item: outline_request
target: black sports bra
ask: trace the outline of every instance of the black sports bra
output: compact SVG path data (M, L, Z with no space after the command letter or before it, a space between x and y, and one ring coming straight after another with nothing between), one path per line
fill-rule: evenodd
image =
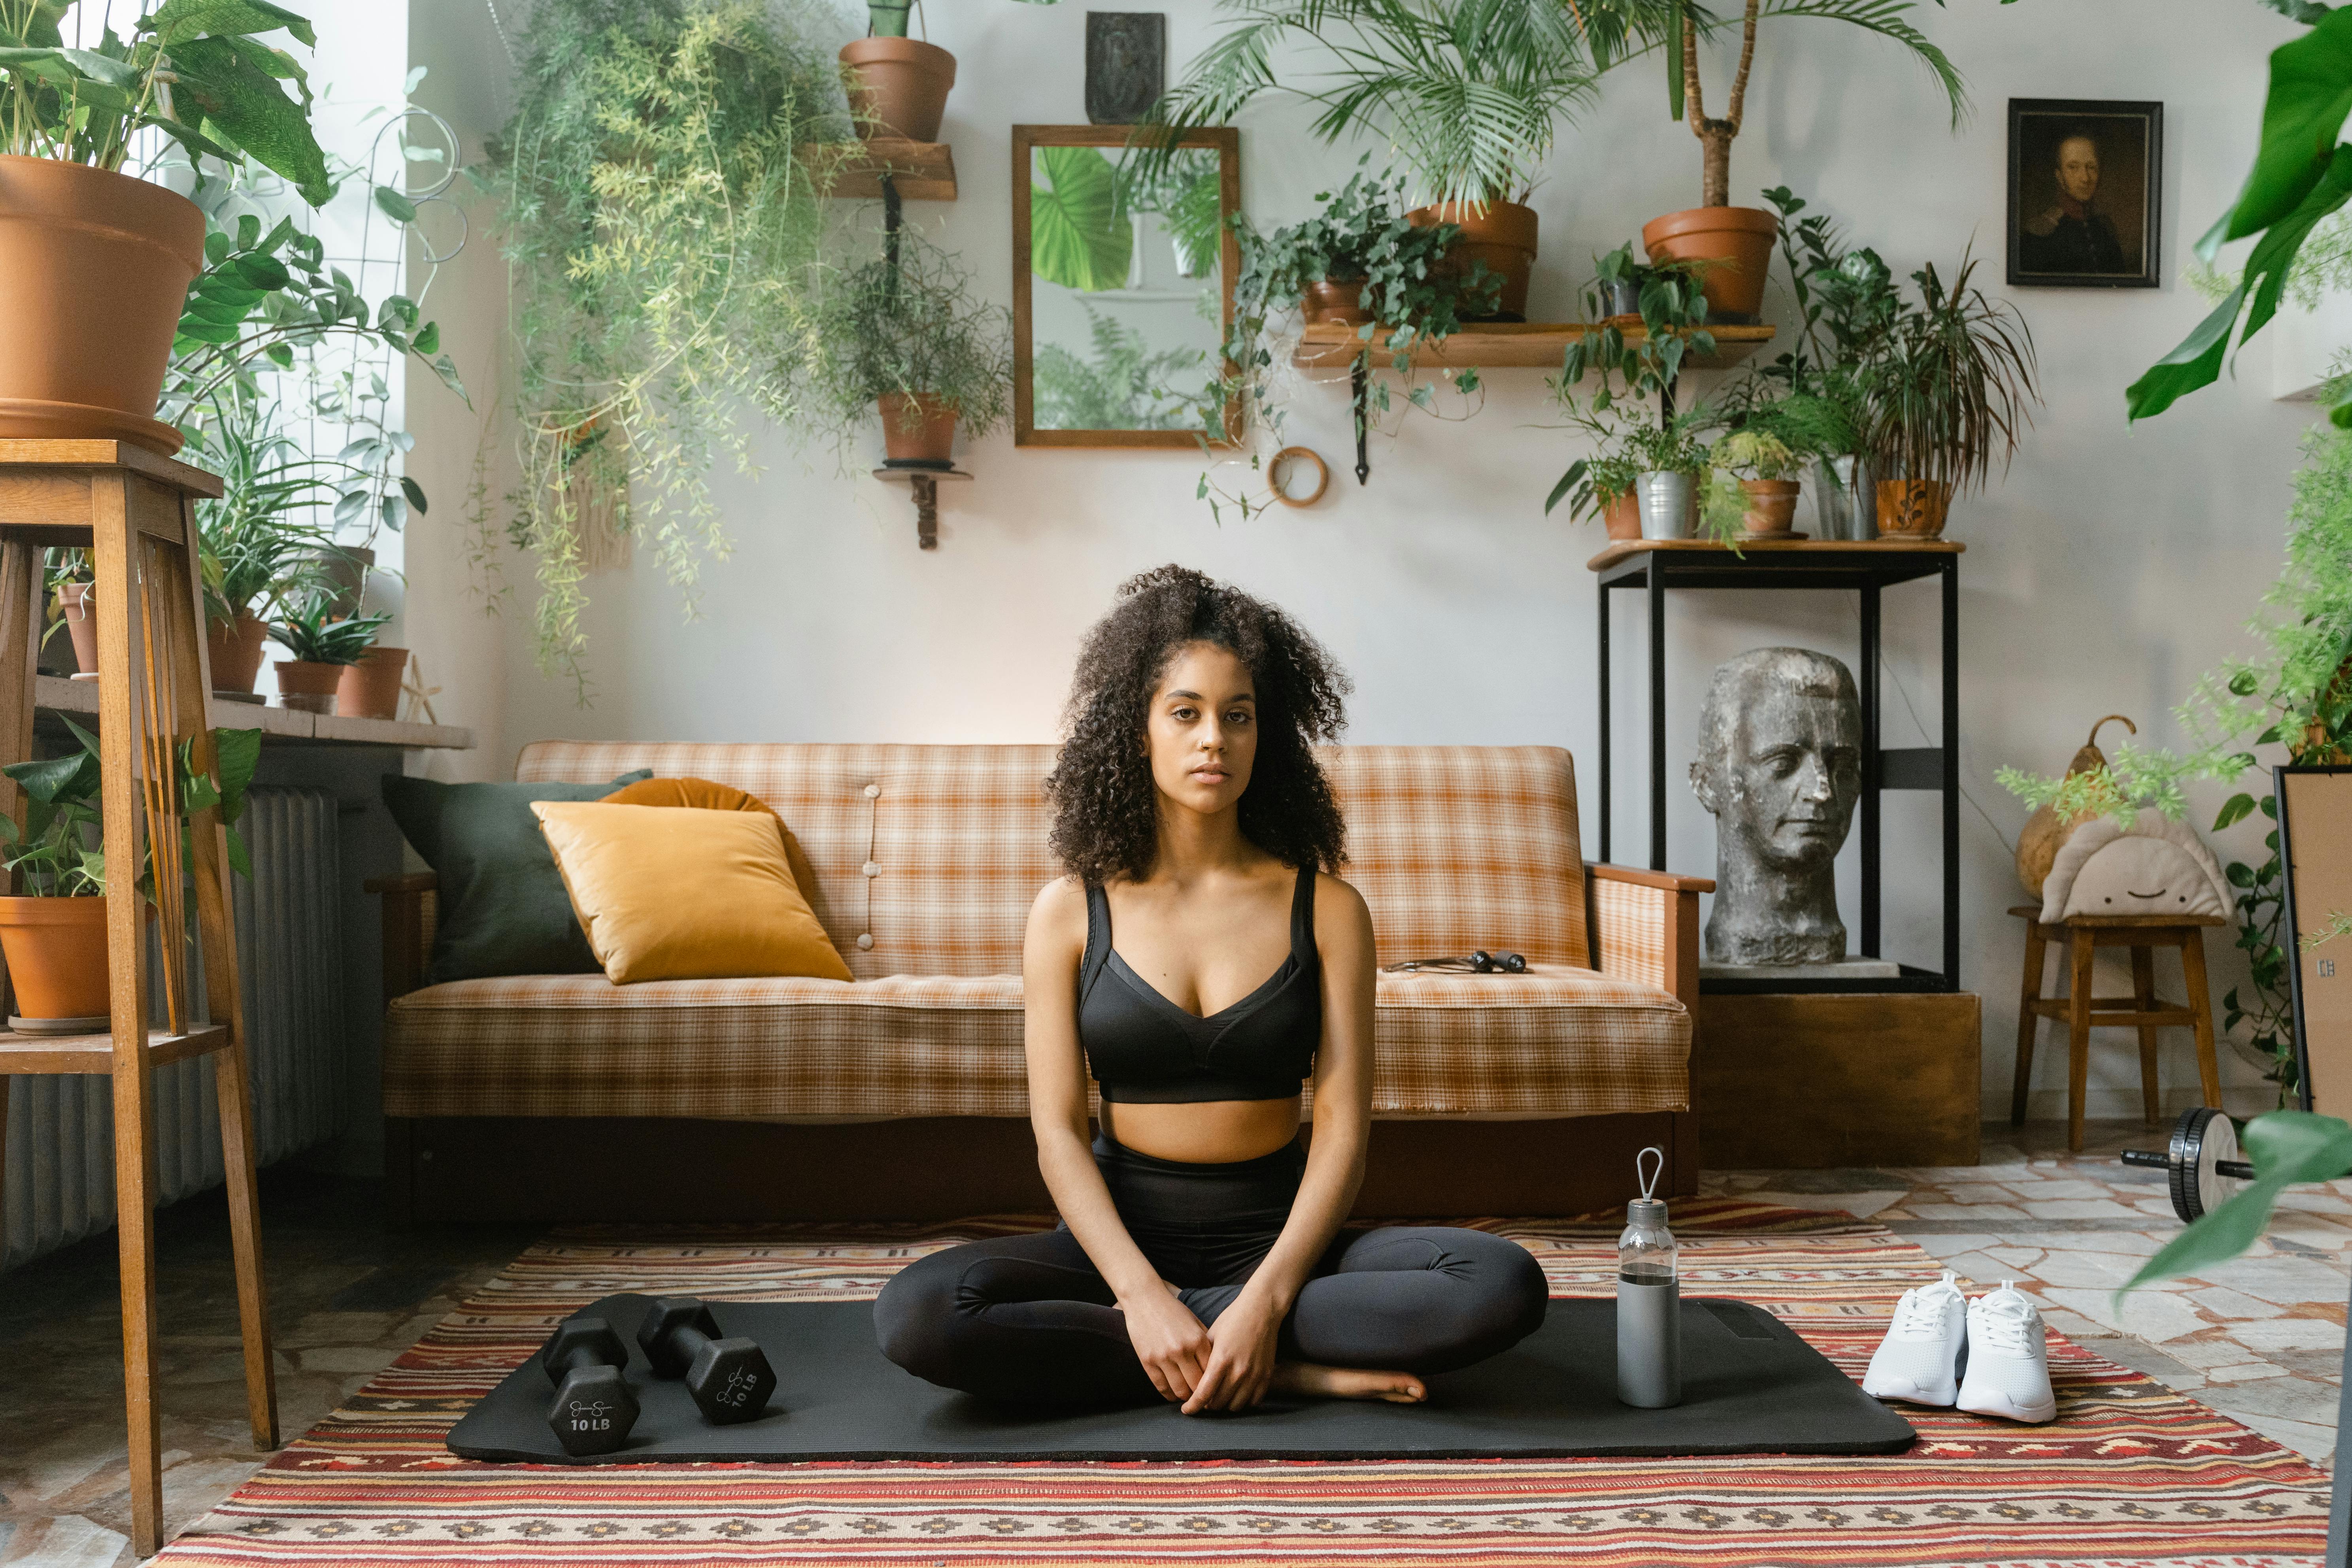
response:
M1313 1068L1322 1027L1318 961L1313 929L1315 869L1309 866L1299 870L1291 916L1291 953L1268 980L1244 998L1205 1018L1176 1005L1133 971L1113 949L1109 905L1099 885L1087 889L1088 932L1079 980L1078 1035L1104 1100L1116 1103L1188 1103L1296 1098Z

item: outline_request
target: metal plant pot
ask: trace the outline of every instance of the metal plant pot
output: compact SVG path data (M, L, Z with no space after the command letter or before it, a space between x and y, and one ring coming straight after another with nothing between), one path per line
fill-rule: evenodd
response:
M1867 458L1850 455L1817 458L1814 496L1822 540L1856 542L1877 538L1876 489Z
M1639 498L1643 538L1650 540L1677 540L1692 538L1696 529L1696 491L1694 475L1680 472L1653 471L1638 475L1636 492Z

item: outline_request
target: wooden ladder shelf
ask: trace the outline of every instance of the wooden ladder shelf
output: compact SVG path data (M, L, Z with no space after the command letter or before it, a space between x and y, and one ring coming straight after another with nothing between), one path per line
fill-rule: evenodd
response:
M0 1156L4 1158L8 1081L19 1074L81 1074L111 1078L133 1550L144 1557L160 1550L162 1521L153 1213L157 1183L153 1069L202 1056L214 1058L252 1435L257 1450L274 1450L278 1441L270 1336L259 1246L254 1141L224 831L216 806L182 815L175 756L188 743L196 773L217 768L208 716L209 674L194 500L223 493L217 478L125 442L0 438L0 764L32 758L37 656L46 602L45 550L58 546L87 549L95 573L104 853L113 889L106 906L110 1030L50 1037L0 1030ZM144 905L131 886L150 856L164 984L152 993L145 957ZM208 1021L193 1017L184 887L192 880ZM16 784L0 774L0 807L23 828L28 801Z

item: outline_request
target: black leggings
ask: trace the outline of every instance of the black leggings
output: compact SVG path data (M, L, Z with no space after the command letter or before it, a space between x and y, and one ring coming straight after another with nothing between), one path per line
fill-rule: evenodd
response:
M886 1288L874 1306L877 1339L890 1360L927 1381L1002 1403L1096 1407L1151 1403L1160 1397L1130 1346L1112 1290L1066 1227L951 1247L908 1265ZM1540 1266L1517 1244L1482 1231L1433 1226L1341 1234L1317 1265L1279 1330L1281 1360L1428 1374L1465 1367L1511 1346L1542 1323L1549 1290ZM1258 1160L1211 1165L1170 1162L1139 1154L1098 1137L1095 1158L1131 1238L1204 1326L1233 1302L1286 1223L1306 1156L1297 1143Z

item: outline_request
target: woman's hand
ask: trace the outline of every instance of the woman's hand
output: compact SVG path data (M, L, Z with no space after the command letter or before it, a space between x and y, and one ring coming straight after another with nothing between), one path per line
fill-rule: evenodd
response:
M1195 1415L1205 1409L1246 1410L1263 1399L1276 1370L1278 1333L1283 1316L1271 1303L1244 1290L1206 1331L1211 1348L1203 1372L1181 1407L1183 1415Z
M1192 1396L1211 1359L1211 1333L1164 1282L1157 1279L1133 1299L1121 1297L1117 1303L1124 1317L1131 1346L1160 1394L1171 1402L1182 1402Z

